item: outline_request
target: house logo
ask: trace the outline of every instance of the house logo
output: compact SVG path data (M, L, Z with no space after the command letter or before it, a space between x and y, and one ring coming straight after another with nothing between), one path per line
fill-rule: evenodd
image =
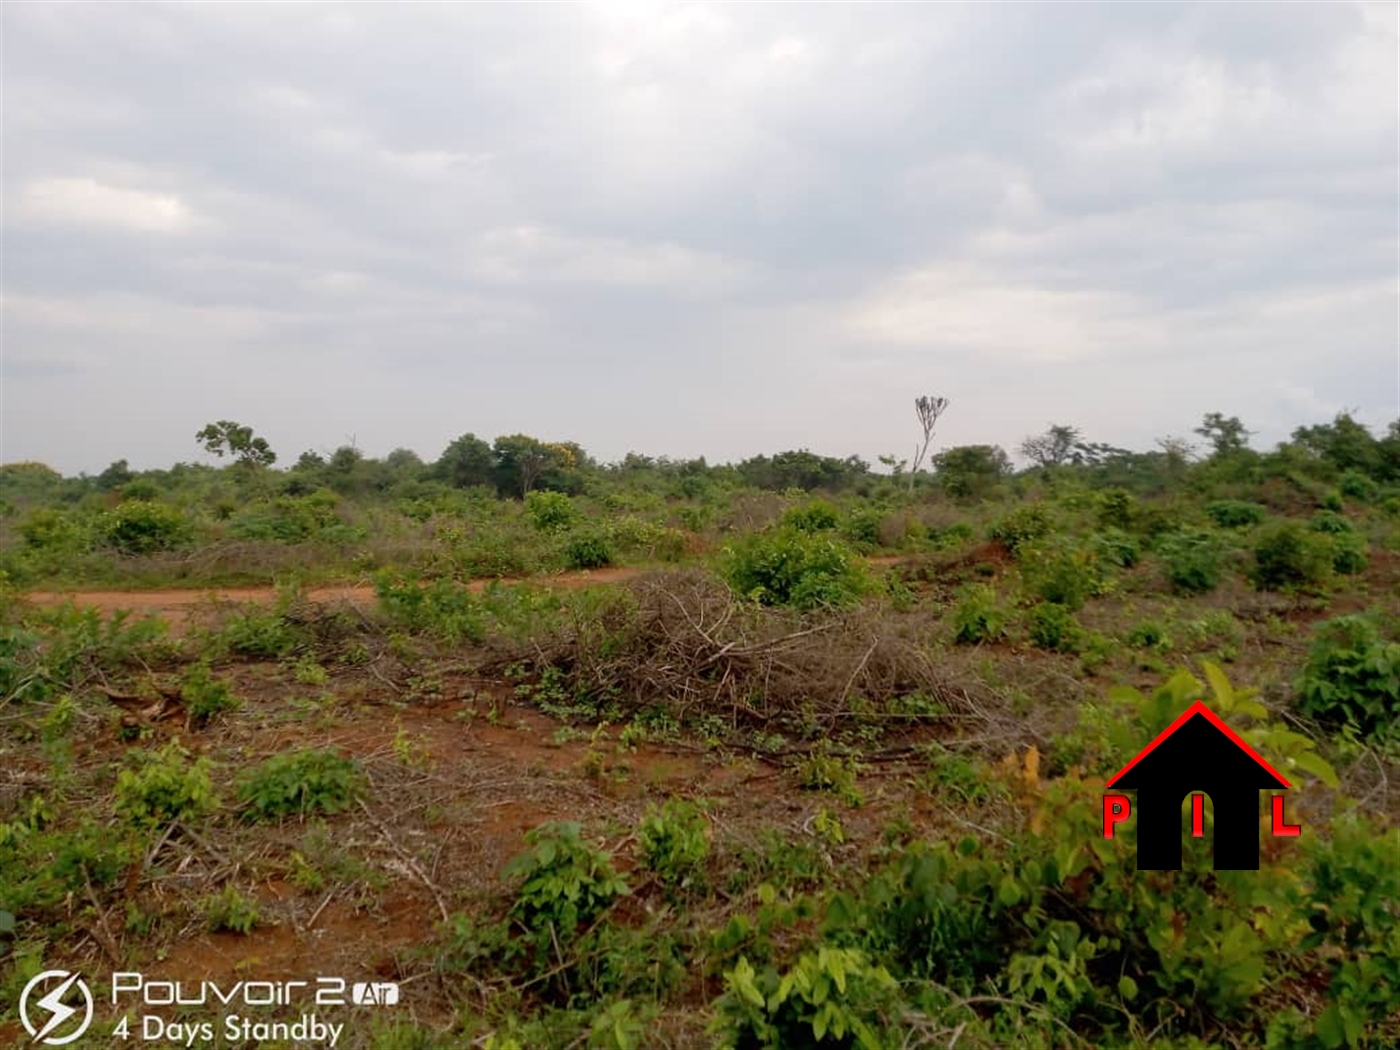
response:
M1182 866L1182 804L1187 795L1192 795L1192 837L1204 837L1205 795L1212 800L1214 818L1213 867L1217 870L1258 870L1260 861L1259 792L1291 788L1291 784L1203 703L1197 701L1106 783L1106 787L1136 790L1137 826L1137 862L1139 870L1179 870ZM1105 794L1103 806L1103 837L1113 839L1115 826L1131 817L1133 807L1125 794ZM1285 837L1298 836L1302 827L1285 823L1283 795L1272 797L1272 835Z

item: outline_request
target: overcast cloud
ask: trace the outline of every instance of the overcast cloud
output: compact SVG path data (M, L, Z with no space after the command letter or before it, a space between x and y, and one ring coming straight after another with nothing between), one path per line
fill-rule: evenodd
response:
M3 3L3 423L1 457L94 472L120 457L141 468L197 459L194 431L220 417L252 424L287 461L352 440L372 456L406 445L431 460L462 431L576 440L604 461L633 451L724 460L800 446L833 455L908 453L915 439L914 395L935 392L953 401L935 444L1015 443L1053 421L1078 424L1090 439L1143 448L1165 434L1186 434L1211 409L1242 416L1263 447L1347 407L1377 427L1400 414L1399 35L1395 3L712 5L708 4L408 5L21 3Z

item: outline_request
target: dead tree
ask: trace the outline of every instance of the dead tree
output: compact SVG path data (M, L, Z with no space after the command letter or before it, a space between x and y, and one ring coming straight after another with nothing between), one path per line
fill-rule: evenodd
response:
M948 399L943 397L931 397L926 395L916 398L915 402L917 414L923 431L923 443L916 448L916 454L912 464L909 477L910 491L913 491L915 477L928 450L937 421L949 404Z

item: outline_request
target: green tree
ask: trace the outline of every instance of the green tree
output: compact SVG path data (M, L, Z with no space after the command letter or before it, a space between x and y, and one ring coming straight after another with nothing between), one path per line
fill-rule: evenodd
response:
M222 420L207 425L195 435L196 440L208 451L221 458L227 455L233 456L239 464L252 467L259 466L269 466L276 461L276 456L265 439L254 434L252 428L232 421Z
M1018 449L1021 455L1042 467L1048 467L1081 462L1081 454L1077 451L1082 444L1081 434L1078 429L1070 426L1052 424L1044 434L1027 437L1023 440Z
M548 472L573 470L579 463L581 450L575 445L543 442L528 435L519 434L496 438L494 445L496 483L499 492L517 494L522 498L535 488Z
M1210 444L1213 456L1225 456L1245 450L1252 432L1248 431L1238 417L1225 417L1219 411L1205 414L1201 427L1195 428L1194 432L1206 440Z
M458 488L493 484L496 479L496 457L490 444L469 432L453 440L446 448L432 467L432 475L439 480Z
M1006 451L995 445L968 445L948 449L935 456L932 462L946 493L955 498L981 498L1013 469Z
M1383 449L1365 425L1358 422L1348 412L1340 412L1331 424L1297 428L1292 435L1293 442L1311 454L1327 462L1340 471L1355 470L1375 477L1380 471L1384 460Z

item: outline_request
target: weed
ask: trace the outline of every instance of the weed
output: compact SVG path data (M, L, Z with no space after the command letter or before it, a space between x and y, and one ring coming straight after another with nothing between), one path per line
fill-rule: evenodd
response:
M202 661L195 664L186 672L181 681L180 695L193 722L198 725L206 724L218 715L237 708L240 704L228 684L214 677L207 662Z
M203 907L206 927L210 932L228 931L248 935L259 922L259 913L256 899L243 894L233 884L227 884L219 893L208 898Z
M1204 510L1206 514L1218 527L1236 529L1249 527L1262 523L1267 515L1267 508L1259 503L1237 500L1216 500L1205 505Z
M1363 736L1400 736L1400 642L1384 641L1373 618L1353 614L1317 624L1308 659L1297 684L1299 711L1334 726L1347 725Z
M1157 547L1168 583L1174 593L1189 595L1201 594L1212 590L1222 581L1226 568L1224 547L1214 534L1206 531L1187 529L1171 533L1162 538Z
M630 893L626 880L615 871L610 855L582 840L580 823L575 822L547 822L524 835L528 850L508 863L504 875L521 880L509 914L533 939L541 958L551 953L555 940L565 944L572 941L581 929L600 915L618 897Z
M267 822L316 813L333 814L350 808L364 791L363 775L357 762L325 748L287 752L272 757L243 773L238 780L237 794L247 819Z
M970 584L960 590L960 599L954 611L954 639L959 644L990 644L1002 640L1006 634L1006 616L1000 605L996 591L991 586L984 584Z
M1283 522L1271 526L1261 534L1254 549L1254 563L1250 572L1251 582L1260 590L1294 590L1316 588L1328 582L1332 572L1332 550L1326 539L1294 522Z
M570 569L583 570L602 568L613 564L615 557L608 539L604 533L595 530L578 533L570 537L565 546L565 562Z
M709 825L704 815L695 804L681 799L671 799L660 809L650 807L638 830L638 841L643 862L672 893L680 893L697 888L703 884L703 864L710 850Z
M137 826L154 827L175 820L193 822L214 811L220 803L212 781L212 764L206 756L191 760L190 754L175 741L155 753L131 752L128 757L132 767L119 771L115 787L117 814Z
M1039 648L1061 652L1074 652L1078 646L1080 630L1073 614L1067 606L1060 604L1041 603L1032 609L1029 616L1028 633L1032 643Z
M863 798L857 787L858 766L855 760L850 758L842 760L818 749L801 762L798 772L799 782L804 789L834 794L851 806L860 806L863 802Z
M838 607L852 604L870 590L870 582L851 551L841 543L825 534L811 534L791 529L783 529L772 533L755 535L726 549L723 569L728 582L739 593L766 605L787 605L807 609L825 606Z

